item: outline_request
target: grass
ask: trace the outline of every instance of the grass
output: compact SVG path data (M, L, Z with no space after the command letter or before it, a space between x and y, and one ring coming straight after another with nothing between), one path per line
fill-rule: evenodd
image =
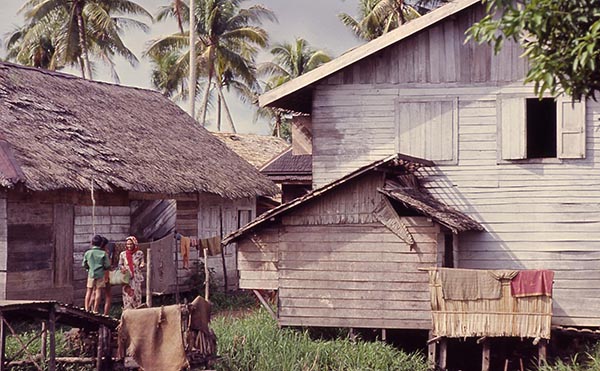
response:
M419 353L406 354L387 344L379 342L353 341L346 338L331 340L313 340L307 331L298 331L290 329L279 329L276 322L262 308L234 321L224 317L218 317L210 324L217 336L220 355L224 358L215 366L217 370L249 370L276 371L297 370L301 371L320 370L359 371L374 370L423 371L427 369L425 357Z
M545 365L539 368L539 371L600 371L600 343L597 343L591 347L588 351L578 353L570 358L568 361L558 359L550 364Z

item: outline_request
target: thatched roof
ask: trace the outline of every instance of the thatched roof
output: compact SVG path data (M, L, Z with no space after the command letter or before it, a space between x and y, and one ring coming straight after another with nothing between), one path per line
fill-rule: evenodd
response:
M273 136L250 134L227 133L219 132L211 132L229 148L235 152L241 157L256 167L259 168L291 145L283 139Z
M401 167L412 172L421 167L426 166L434 166L434 163L430 161L400 154L395 154L362 167L320 188L314 190L302 196L268 211L262 214L258 217L238 230L231 233L223 239L223 244L227 244L269 222L274 221L276 216L289 212L311 200L319 197L344 184L353 179L373 170L394 167Z
M260 171L274 181L278 183L289 181L292 182L312 182L312 155L308 154L300 155L294 155L292 152L292 147L272 159L261 168Z
M108 192L119 190L152 193L174 194L192 192L207 192L230 198L236 198L275 194L278 190L274 184L198 124L186 113L158 92L86 80L65 74L29 68L0 62L0 139L4 139L8 145L0 146L0 183L0 187L11 187L20 182L29 190L38 191L66 189L89 190L93 179L95 188ZM16 171L4 172L11 157L15 159Z

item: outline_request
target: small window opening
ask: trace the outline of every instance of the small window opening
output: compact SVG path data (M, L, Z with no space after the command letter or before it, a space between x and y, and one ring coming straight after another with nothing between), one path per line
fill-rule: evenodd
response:
M541 99L535 98L531 98L526 100L527 124L527 158L553 158L557 157L557 134L556 103L553 98L545 98Z
M444 236L444 256L443 267L452 268L454 268L454 254L453 243L454 235L451 233L445 233Z

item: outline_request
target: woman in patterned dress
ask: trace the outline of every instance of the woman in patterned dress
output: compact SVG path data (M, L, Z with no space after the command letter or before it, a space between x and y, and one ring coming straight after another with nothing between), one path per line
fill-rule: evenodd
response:
M143 270L145 267L143 251L139 251L137 237L131 236L126 238L126 250L120 253L118 267L124 272L129 270L131 277L129 285L123 285L122 293L123 297L123 309L136 309L141 305L142 291L142 283L144 280L144 274Z

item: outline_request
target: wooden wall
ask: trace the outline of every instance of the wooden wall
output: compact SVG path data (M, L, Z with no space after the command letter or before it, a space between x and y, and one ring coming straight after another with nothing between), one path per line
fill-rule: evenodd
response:
M238 242L238 267L240 276L239 283L239 287L243 289L259 289L274 290L278 289L278 250L280 232L279 228L265 228L258 234L246 237Z
M437 258L437 238L438 228L425 218L403 218L416 241L416 250L412 249L381 224L346 224L315 226L286 226L281 235L279 255L279 322L283 325L341 327L427 329L431 328L431 319L427 273L417 268L435 266Z
M91 239L95 234L99 234L107 238L110 242L119 241L124 241L129 234L130 222L130 208L128 204L128 200L124 200L125 205L116 206L95 206L95 217L92 219L92 207L80 205L74 206L74 232L73 239L74 243L73 264L74 303L82 304L85 293L87 274L82 265L83 255L91 246Z
M381 173L374 172L369 175L350 180L324 196L314 199L284 215L279 223L245 236L239 243L240 287L250 289L279 289L279 321L280 325L309 326L419 329L429 329L431 322L427 272L418 269L438 265L438 242L441 228L425 217L401 217L417 243L412 249L390 230L375 220L372 213L381 197L377 190L385 181Z
M251 220L256 216L256 202L254 198L248 198L236 200L227 200L216 195L206 194L201 194L192 198L177 197L177 215L176 230L186 236L197 238L206 238L216 236L223 237L239 228ZM229 244L224 251L228 282L228 290L238 289L237 249L236 244ZM224 287L223 261L221 256L211 256L208 260L208 265L214 272L214 283L220 288ZM183 269L181 255L178 255L178 274L180 282L184 282L190 278L192 271ZM190 256L190 263L203 260L202 251L192 249Z
M461 234L457 259L460 267L473 268L551 269L555 271L554 325L600 326L600 315L596 309L600 306L600 255L598 248L600 217L600 171L600 132L598 128L600 104L587 101L586 155L584 159L520 161L499 161L499 130L497 101L499 95L516 93L533 95L533 87L521 84L527 64L518 58L522 51L509 44L498 57L493 55L487 46L463 45L463 33L482 9L477 5L439 24L337 73L316 87L313 104L313 180L316 186L321 186L373 161L399 151L395 115L397 102L404 97L455 97L458 101L457 159L455 164L440 164L438 168L421 170L431 191L451 205L465 212L483 224L488 232Z

